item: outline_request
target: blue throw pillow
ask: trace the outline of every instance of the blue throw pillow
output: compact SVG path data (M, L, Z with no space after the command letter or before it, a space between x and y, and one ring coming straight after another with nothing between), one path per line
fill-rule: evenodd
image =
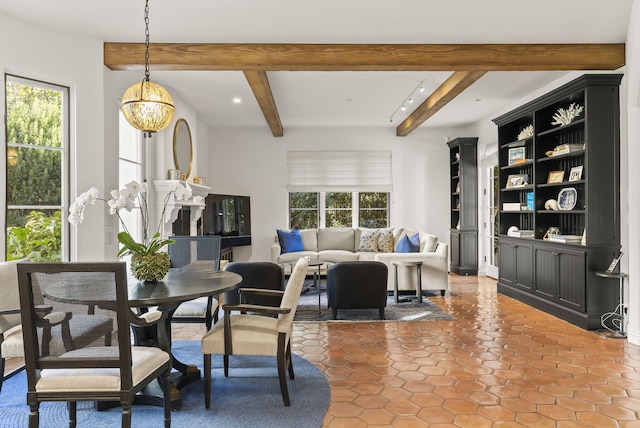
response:
M290 232L278 229L277 232L278 237L281 248L281 254L284 253L303 251L304 249L301 236L298 229L294 229Z
M410 237L406 234L398 243L396 250L397 253L408 253L419 252L420 248L420 243L419 232Z

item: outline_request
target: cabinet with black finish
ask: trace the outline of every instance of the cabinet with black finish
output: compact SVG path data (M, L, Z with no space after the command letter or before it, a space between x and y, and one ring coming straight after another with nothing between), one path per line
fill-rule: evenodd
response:
M451 244L451 261L450 270L456 274L465 275L477 275L478 271L478 185L477 162L477 138L468 137L451 140L447 143L450 149L450 176L451 212L450 232Z
M584 288L586 271L586 250L575 250L539 243L535 246L534 257L534 265L536 281L533 293L547 300L580 312L585 311L585 292Z
M500 202L499 224L500 268L498 291L587 329L600 329L600 316L614 307L618 299L617 292L594 273L605 269L620 249L619 156L619 86L622 74L588 74L580 77L494 120L498 127ZM514 274L513 268L531 271L531 286L524 286ZM514 260L513 253L522 245L531 247L531 255ZM572 119L564 119L574 113Z
M504 238L499 240L499 254L500 280L505 284L511 287L530 293L533 289L533 270L532 266L533 254L533 243L522 240Z

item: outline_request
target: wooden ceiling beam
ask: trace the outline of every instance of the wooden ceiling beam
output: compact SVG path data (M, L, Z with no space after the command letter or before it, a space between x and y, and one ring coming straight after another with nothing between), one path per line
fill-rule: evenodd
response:
M244 71L245 76L261 109L274 137L283 137L283 127L280 119L267 76L265 71Z
M485 71L456 71L422 103L400 124L396 127L396 136L406 136L452 100L486 73Z
M613 70L625 65L625 44L266 44L152 43L149 60L154 70L196 70L283 71L506 71L581 70ZM145 43L126 43L104 42L104 65L113 70L139 70L143 68Z

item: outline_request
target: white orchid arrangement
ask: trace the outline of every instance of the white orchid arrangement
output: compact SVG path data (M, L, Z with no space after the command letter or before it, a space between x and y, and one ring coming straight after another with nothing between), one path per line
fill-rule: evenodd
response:
M163 238L160 233L167 206L172 196L177 200L189 200L193 194L191 188L186 187L178 182L164 198L163 210L156 231L149 239L149 208L146 194L148 189L147 183L140 184L136 181L132 181L119 190L115 189L110 192L111 199L107 200L99 197L99 192L97 188L93 187L78 196L70 206L68 219L69 223L76 225L83 222L86 205L94 205L97 199L107 203L110 215L117 215L123 229L117 236L118 240L123 246L116 256L120 257L131 254L145 255L157 253L164 246L176 242L169 238ZM120 213L123 208L130 212L135 209L140 209L142 220L143 239L141 243L136 242L132 237ZM194 203L203 203L203 198L197 195L194 199Z

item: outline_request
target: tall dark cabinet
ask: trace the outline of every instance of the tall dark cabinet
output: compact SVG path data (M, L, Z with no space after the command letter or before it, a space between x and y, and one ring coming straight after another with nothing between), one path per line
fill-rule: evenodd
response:
M538 308L586 329L599 329L601 315L615 308L618 301L618 289L605 279L596 276L595 272L605 270L620 250L619 157L619 86L622 75L592 74L583 76L494 120L498 127L500 179L499 250L500 272L498 283L498 291ZM562 114L582 109L573 120L555 123Z
M477 275L478 271L478 185L477 162L477 138L457 138L447 143L450 149L450 174L451 212L450 235L451 262L450 271L461 275Z

